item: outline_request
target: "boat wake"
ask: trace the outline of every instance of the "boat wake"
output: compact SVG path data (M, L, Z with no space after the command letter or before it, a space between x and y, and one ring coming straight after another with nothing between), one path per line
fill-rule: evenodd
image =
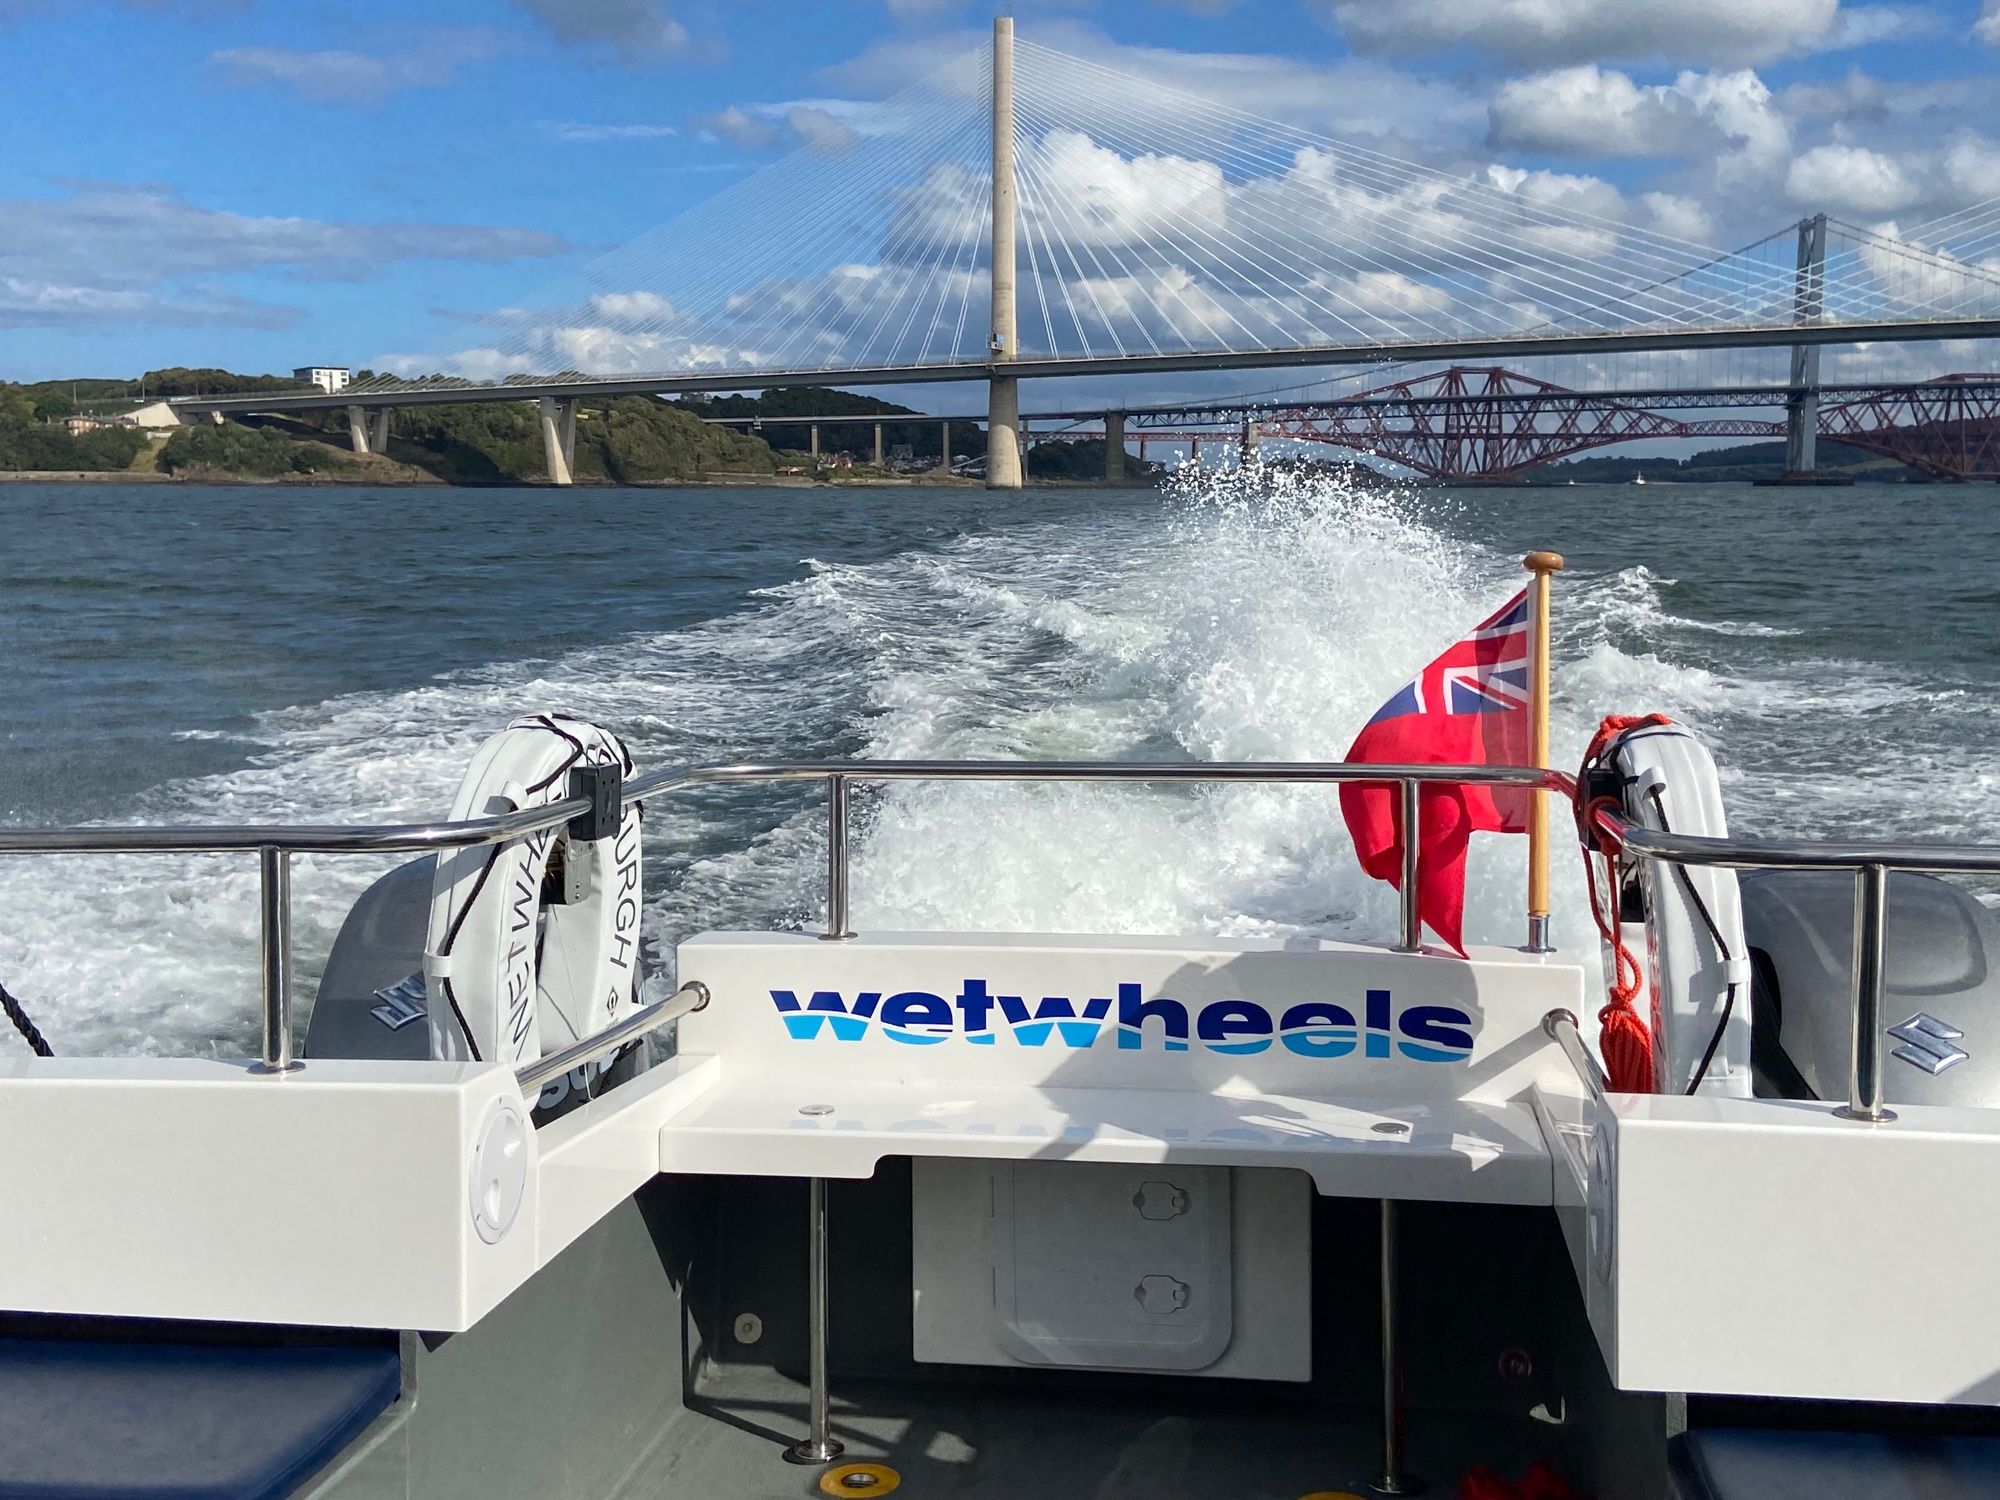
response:
M419 820L440 814L480 740L518 713L556 707L619 729L642 767L738 758L982 757L1308 760L1339 758L1369 715L1423 663L1521 584L1517 556L1467 541L1449 505L1273 468L1183 474L1160 502L1081 506L1074 516L994 523L872 563L811 562L733 611L686 629L623 637L553 658L493 663L390 692L359 693L261 715L240 770L157 786L128 816L161 821ZM1330 788L1223 786L1166 789L960 783L895 786L858 793L853 917L864 927L1385 937L1396 926L1393 894L1359 874ZM255 874L246 859L105 858L0 865L0 976L29 1003L61 1052L242 1053L255 1041ZM1784 729L1833 700L1888 715L1925 709L1928 690L1867 667L1804 660L1759 676L1715 663L1713 647L1786 634L1776 626L1685 619L1663 608L1665 579L1634 569L1565 575L1558 588L1556 762L1573 764L1602 713L1661 710L1689 722L1716 747L1745 827L1769 826L1801 795L1845 805L1938 794L1935 768L1912 754L1857 782L1838 741L1805 756L1771 751ZM823 836L817 799L793 789L733 788L657 800L648 808L649 939L658 963L678 936L706 928L814 923L823 897ZM302 857L293 895L303 1001L345 911L385 861ZM1523 840L1479 835L1470 861L1466 935L1473 942L1519 943ZM1577 861L1558 841L1555 937L1594 954ZM1992 774L1982 769L1941 815L1977 822Z

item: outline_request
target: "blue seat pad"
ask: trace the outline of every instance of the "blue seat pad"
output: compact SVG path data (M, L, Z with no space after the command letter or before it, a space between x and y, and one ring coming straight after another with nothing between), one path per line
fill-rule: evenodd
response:
M1676 1439L1681 1461L1706 1487L1705 1500L1835 1500L1835 1496L1869 1500L1993 1500L2000 1495L2000 1437L1854 1431L1810 1431L1744 1428L1691 1429Z
M401 1386L396 1349L379 1344L199 1344L82 1338L0 1337L0 1495L12 1500L271 1500L288 1494L332 1457L395 1399Z

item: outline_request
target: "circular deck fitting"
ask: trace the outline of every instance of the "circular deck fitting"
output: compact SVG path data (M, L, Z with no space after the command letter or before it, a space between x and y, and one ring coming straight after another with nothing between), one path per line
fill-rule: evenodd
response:
M889 1494L900 1486L900 1473L885 1465L870 1463L850 1463L827 1470L818 1480L818 1488L826 1495L840 1497L863 1495L876 1496Z
M782 1456L786 1462L803 1466L814 1466L830 1463L844 1452L844 1445L836 1439L827 1438L822 1445L807 1437L783 1449Z
M1381 1121L1374 1124L1369 1127L1373 1133L1389 1135L1399 1135L1408 1134L1411 1128L1408 1124L1398 1121Z
M828 1115L834 1112L834 1106L827 1104L810 1104L799 1107L798 1113L805 1116L821 1116Z

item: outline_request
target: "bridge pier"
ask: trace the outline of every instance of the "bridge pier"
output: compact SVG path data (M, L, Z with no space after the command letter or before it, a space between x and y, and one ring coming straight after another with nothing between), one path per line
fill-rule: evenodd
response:
M548 479L551 484L565 486L572 485L577 401L573 400L562 401L550 397L541 397L537 403Z
M358 455L366 455L370 453L367 413L364 407L357 405L350 405L346 408L351 450Z
M990 489L1019 489L1023 481L1019 439L1019 395L1017 379L998 373L1003 363L1017 357L1016 297L1016 210L1013 22L1010 17L995 17L992 54L991 289L992 324L987 441L986 486Z
M877 422L873 428L873 464L878 469L885 468L884 424Z
M1019 489L1022 484L1018 403L1018 383L1010 378L995 378L989 381L989 409L987 427L986 485L990 489Z
M1104 417L1105 448L1104 459L1104 479L1106 484L1117 485L1125 482L1125 415L1121 412L1107 412Z
M388 445L393 409L389 407L376 408L369 430L368 437L370 452L386 454L388 450Z
M948 476L951 471L951 459L950 422L948 420L940 422L940 461L936 472Z
M1254 415L1246 414L1243 420L1240 439L1239 463L1242 468L1254 467L1261 463L1259 425Z
M1783 479L1787 482L1811 483L1816 472L1816 441L1819 422L1820 345L1794 345L1791 352L1790 392L1787 398L1786 458ZM1817 324L1822 316L1827 215L1820 214L1799 223L1794 319L1796 324Z
M820 455L820 430L818 424L810 424L809 429L809 454L816 461Z

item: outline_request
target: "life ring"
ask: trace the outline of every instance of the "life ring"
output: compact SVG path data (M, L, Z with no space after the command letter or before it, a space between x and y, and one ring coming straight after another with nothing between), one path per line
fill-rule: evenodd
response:
M432 997L432 1056L522 1064L604 1028L633 1010L639 958L642 807L634 801L618 811L612 835L588 841L560 826L500 844L444 851L437 855L424 956L426 990ZM519 718L481 745L451 807L454 821L557 803L570 795L570 771L582 765L616 766L623 777L634 767L619 737L585 721L554 713Z

